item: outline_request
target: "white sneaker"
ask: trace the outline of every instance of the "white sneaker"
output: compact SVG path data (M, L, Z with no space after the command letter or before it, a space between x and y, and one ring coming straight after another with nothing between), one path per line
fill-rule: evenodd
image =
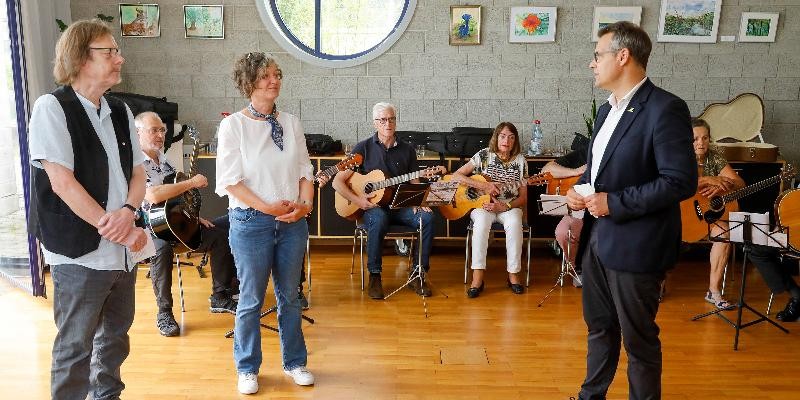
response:
M313 385L314 383L314 377L312 373L304 366L300 366L290 370L284 370L285 374L293 378L294 382L298 385L304 386Z
M257 374L251 373L238 373L238 389L240 393L245 394L253 394L258 392L259 388L257 378Z

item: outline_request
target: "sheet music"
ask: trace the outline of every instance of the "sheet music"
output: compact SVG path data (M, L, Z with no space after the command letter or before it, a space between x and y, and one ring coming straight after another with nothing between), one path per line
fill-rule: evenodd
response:
M767 245L767 235L766 233L769 229L769 213L729 212L730 237L730 241L740 243L744 242L744 226L745 216L749 216L750 220L751 238L751 243L758 245Z
M569 212L566 202L566 196L560 195L552 195L542 194L539 201L540 203L540 215L549 215L560 216L567 215Z
M451 204L459 185L459 182L449 181L437 181L430 184L430 186L425 198L424 202L428 206L442 206Z

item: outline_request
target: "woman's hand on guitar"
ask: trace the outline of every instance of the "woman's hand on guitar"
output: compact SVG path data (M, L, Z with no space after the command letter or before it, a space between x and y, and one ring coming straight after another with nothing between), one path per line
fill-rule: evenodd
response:
M498 185L492 182L484 182L481 186L480 190L487 194L491 196L496 196L500 194L500 189L499 191Z
M698 193L707 198L709 198L723 194L729 191L733 186L732 182L723 177L717 176L703 176L698 179Z
M201 225L207 228L212 228L216 226L211 222L203 218L198 218Z
M330 181L330 177L321 171L315 177L316 182L319 184L319 188L323 187Z
M495 197L491 197L491 201L483 204L482 208L486 211L491 212L498 213L506 211L510 209L506 203L498 201Z

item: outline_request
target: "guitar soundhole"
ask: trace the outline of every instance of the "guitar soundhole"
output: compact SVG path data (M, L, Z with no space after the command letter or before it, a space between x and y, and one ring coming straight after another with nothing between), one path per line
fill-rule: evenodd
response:
M467 198L471 201L473 201L479 197L480 197L479 193L478 193L477 189L471 187L466 190L466 194Z
M367 183L364 188L364 192L365 194L369 194L373 192L373 187L372 183Z

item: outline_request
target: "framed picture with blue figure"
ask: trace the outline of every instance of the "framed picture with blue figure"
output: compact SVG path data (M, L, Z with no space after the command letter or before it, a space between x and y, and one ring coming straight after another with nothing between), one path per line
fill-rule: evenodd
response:
M779 14L777 13L749 12L743 12L741 16L741 22L739 34L739 42L774 42L777 29Z
M557 7L511 7L509 15L510 20L509 37L509 43L518 43L554 42L556 33Z
M481 28L482 18L481 16L482 6L476 5L454 5L450 7L450 18L449 41L449 45L479 45L481 42Z

